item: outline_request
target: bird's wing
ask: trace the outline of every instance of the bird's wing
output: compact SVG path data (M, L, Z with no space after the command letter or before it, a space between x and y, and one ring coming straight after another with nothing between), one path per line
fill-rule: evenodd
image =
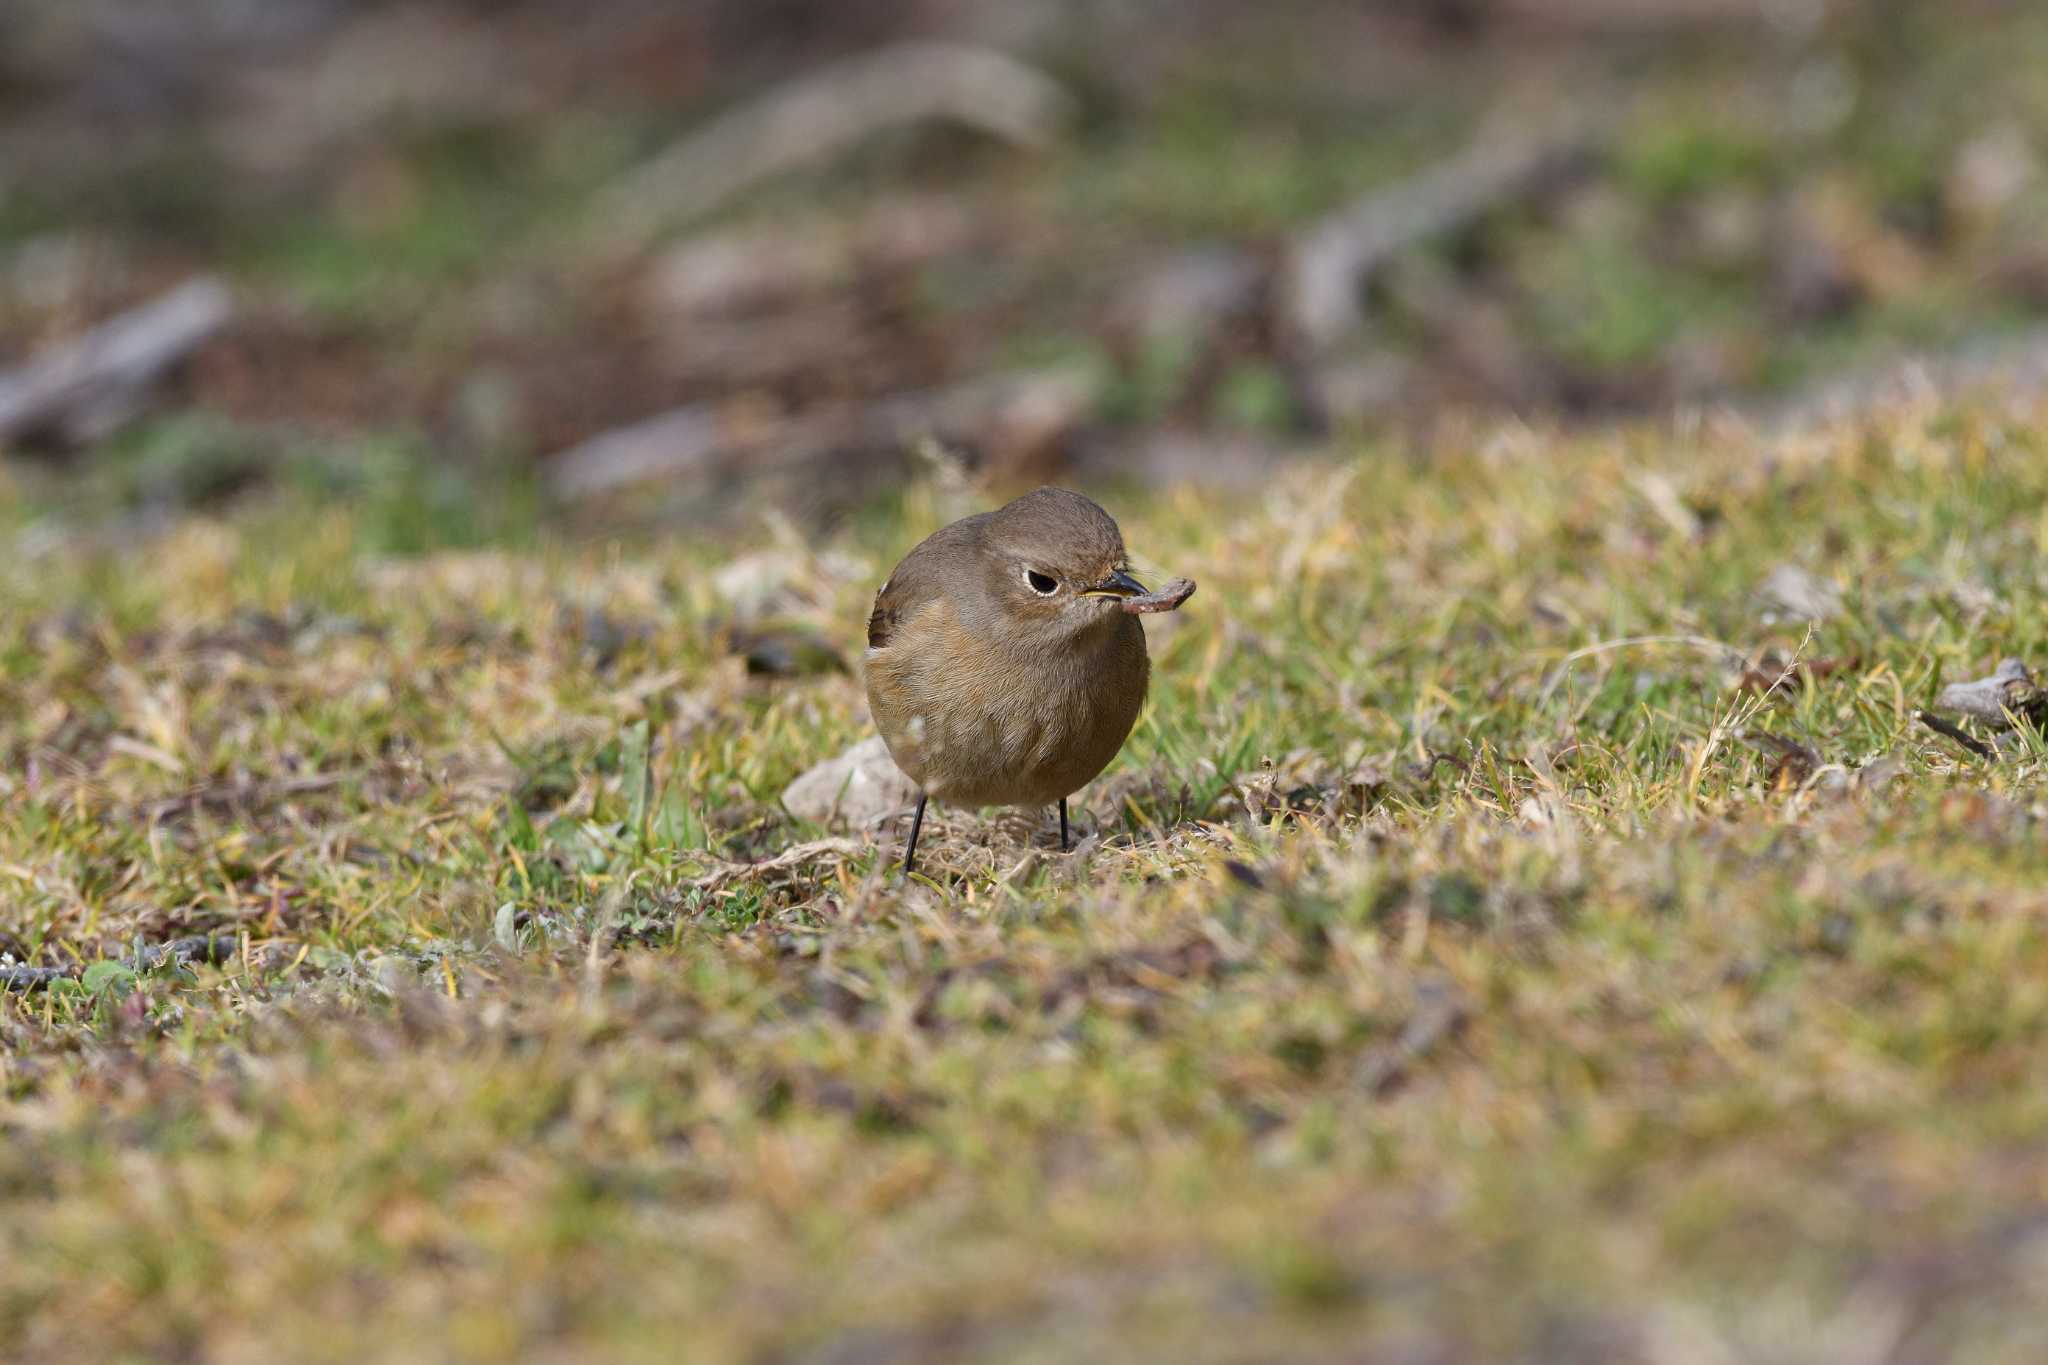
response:
M877 596L867 626L867 644L870 649L878 649L886 646L903 614L906 596L899 584L901 569L882 586Z
M870 650L885 648L902 622L928 603L951 594L958 587L959 569L948 571L945 562L972 543L986 514L958 521L927 538L906 555L879 590L868 623L867 640Z

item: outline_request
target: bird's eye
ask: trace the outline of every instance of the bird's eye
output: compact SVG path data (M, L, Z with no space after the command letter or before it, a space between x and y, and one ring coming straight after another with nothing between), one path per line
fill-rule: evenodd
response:
M1052 596L1057 590L1058 582L1052 577L1031 569L1026 569L1025 578L1028 585L1032 590L1042 596Z

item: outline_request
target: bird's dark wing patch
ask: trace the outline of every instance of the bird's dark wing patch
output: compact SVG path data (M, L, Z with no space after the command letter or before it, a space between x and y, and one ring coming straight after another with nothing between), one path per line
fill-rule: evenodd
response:
M889 602L889 596L886 588L878 597L867 625L867 643L870 648L881 648L888 643L900 618L900 610Z
M980 514L949 525L920 543L900 562L879 591L869 619L867 639L869 648L886 648L902 622L931 602L947 595L951 582L962 575L958 560L972 555L982 525L990 514ZM956 566L948 570L949 560Z

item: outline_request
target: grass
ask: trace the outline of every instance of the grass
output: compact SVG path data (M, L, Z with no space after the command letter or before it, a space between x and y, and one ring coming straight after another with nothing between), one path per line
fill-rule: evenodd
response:
M1566 438L1520 428L1467 434L1426 465L1374 451L1290 471L1255 499L1114 498L1139 559L1202 581L1188 609L1152 624L1155 698L1121 760L1078 804L1093 839L1062 857L1042 816L943 815L908 887L866 840L767 872L732 868L828 835L780 811L781 785L867 732L856 678L753 679L718 644L717 567L751 551L785 578L775 611L856 652L869 592L899 553L958 509L921 484L799 554L774 535L590 545L549 537L393 557L377 501L301 490L230 500L148 537L39 537L36 488L0 490L0 871L0 947L35 963L99 962L184 933L236 935L233 961L135 975L112 968L0 1003L0 1333L11 1359L1094 1359L2025 1360L2048 1350L2041 1281L2048 964L2039 742L1983 765L1911 720L1941 684L2044 652L2048 484L2036 409L1974 402L1782 438L1711 424ZM1839 588L1842 611L1817 624L1766 618L1758 588L1787 563ZM1801 664L1775 693L1740 690L1733 658ZM1784 764L1760 734L1803 743L1819 763Z

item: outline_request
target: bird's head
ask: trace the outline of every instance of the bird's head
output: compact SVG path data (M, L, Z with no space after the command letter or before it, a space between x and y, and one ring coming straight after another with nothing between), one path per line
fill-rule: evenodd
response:
M1015 500L989 515L981 537L982 567L991 602L1019 631L1040 635L1069 635L1113 625L1125 600L1144 595L1148 589L1131 574L1122 537L1115 521L1098 505L1077 493L1044 487Z

